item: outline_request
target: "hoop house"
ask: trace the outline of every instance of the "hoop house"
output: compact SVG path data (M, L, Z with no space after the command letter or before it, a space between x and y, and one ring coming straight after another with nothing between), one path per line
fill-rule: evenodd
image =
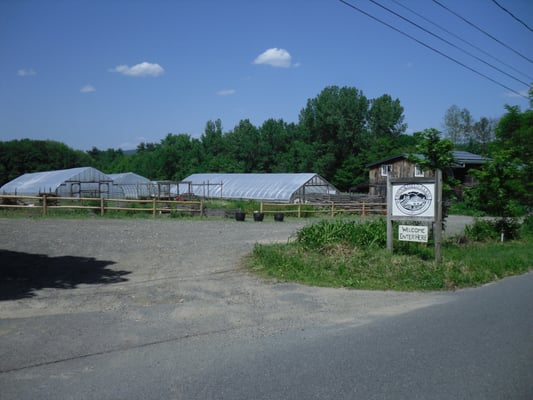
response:
M63 197L108 197L111 190L112 180L109 176L91 167L76 168L61 170L30 173L25 174L7 183L0 188L0 193L7 195L16 195L37 196L45 194L50 194Z
M310 173L283 173L261 174L257 173L241 174L221 174L215 173L211 174L193 174L182 180L189 183L194 194L201 197L210 198L242 199L259 200L278 202L300 202L311 201L316 198L337 194L338 190L318 174Z
M136 199L149 197L151 193L151 186L152 184L150 180L140 175L128 171L127 173L109 174L108 175L113 181L112 191L110 197L115 198Z

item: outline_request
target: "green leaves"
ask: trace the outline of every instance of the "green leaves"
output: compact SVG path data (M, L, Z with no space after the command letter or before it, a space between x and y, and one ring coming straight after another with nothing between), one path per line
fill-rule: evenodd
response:
M378 219L361 223L353 221L347 221L339 219L333 220L324 220L318 223L306 226L300 229L296 234L296 241L304 247L310 250L322 251L330 246L340 243L360 247L365 249L377 247L384 247L386 243L386 223L384 219Z

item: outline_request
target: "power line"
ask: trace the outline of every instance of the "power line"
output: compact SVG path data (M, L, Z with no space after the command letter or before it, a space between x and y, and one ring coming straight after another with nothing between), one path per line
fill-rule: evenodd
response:
M533 64L533 60L530 59L501 41L482 29L449 8L442 4L438 1L437 0L433 0L433 2L440 6L449 12L453 14L468 24L475 28L489 37L500 44L513 52Z
M533 29L526 24L526 23L521 20L508 10L501 5L495 0L492 0L497 6L510 15L510 16L523 25L529 30L533 32Z
M344 0L339 0L340 2L353 9L384 25L405 36L425 47L433 51L463 67L506 89L516 94L521 97L527 98L528 97L516 91L488 76L476 70L453 58L425 43L397 28L383 21L359 8Z
M430 20L419 13L413 10L396 0L391 0L396 4L421 18L427 22L437 27L448 34L468 45L494 60L520 74L530 80L533 80L533 78L527 74L520 71L511 65L497 58L488 52L473 44L464 39L458 35L454 33L442 26Z
M504 71L497 67L474 55L460 47L449 41L432 32L421 26L413 22L407 18L386 7L374 0L368 0L372 3L382 8L398 17L422 30L427 33L453 47L472 57L486 65L511 78L529 88L529 84Z

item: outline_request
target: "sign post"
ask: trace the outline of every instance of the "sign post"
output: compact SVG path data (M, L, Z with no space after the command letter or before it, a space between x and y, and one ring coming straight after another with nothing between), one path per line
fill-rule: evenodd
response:
M387 182L387 249L393 252L393 221L410 221L426 223L433 223L433 228L435 243L435 262L441 262L442 222L442 172L437 169L435 178L394 178L388 177ZM399 240L421 242L428 242L428 226L420 225L399 225Z

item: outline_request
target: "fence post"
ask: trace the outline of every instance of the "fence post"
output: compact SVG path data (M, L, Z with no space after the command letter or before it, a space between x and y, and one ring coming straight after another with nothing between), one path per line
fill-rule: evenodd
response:
M298 203L298 218L301 218L301 203Z
M102 196L100 199L100 212L101 216L104 216L104 199Z
M366 204L363 200L362 205L362 216L365 216L366 215L365 204Z
M331 217L334 217L334 204L332 201L331 206Z
M260 204L260 213L263 213L264 205L263 206L263 201L261 201Z
M156 213L156 200L154 196L153 203L153 208L152 206L153 212L153 216L155 219Z
M42 198L42 203L43 201L42 207L43 215L46 216L47 214L47 202L46 195L43 195Z

